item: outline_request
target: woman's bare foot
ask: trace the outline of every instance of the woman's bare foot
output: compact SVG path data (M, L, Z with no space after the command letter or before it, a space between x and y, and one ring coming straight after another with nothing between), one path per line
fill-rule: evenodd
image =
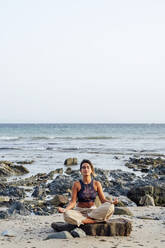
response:
M84 224L92 224L96 223L96 221L92 219L88 218L85 219L81 222Z

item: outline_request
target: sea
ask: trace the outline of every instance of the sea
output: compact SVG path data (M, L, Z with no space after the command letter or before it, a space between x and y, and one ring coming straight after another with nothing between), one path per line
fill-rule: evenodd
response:
M30 160L34 160L34 163L25 165L29 170L30 172L27 176L34 175L38 173L47 173L58 168L65 168L64 163L65 159L76 157L78 160L78 165L73 166L74 169L78 169L80 163L83 159L87 159L91 160L96 168L110 169L111 170L120 169L126 171L132 171L125 166L125 164L130 157L165 157L165 124L121 124L117 123L109 124L61 124L0 124L0 160L8 160L14 162Z

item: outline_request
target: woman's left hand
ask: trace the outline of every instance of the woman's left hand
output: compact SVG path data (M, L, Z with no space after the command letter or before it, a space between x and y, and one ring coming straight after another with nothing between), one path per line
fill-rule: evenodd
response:
M65 209L60 207L59 206L58 210L60 213L64 213L65 211Z

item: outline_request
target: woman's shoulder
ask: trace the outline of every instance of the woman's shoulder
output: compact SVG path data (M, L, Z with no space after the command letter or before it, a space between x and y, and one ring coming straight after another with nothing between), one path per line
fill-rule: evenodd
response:
M99 181L93 180L95 186L96 185L98 187L102 186L101 185L101 183Z
M79 187L80 185L80 181L76 181L73 183L73 187Z

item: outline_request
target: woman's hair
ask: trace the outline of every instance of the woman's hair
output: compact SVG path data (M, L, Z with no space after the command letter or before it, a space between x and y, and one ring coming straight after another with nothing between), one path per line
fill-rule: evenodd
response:
M93 173L91 173L94 178L96 175L94 171L94 167L91 161L87 159L83 159L80 164L80 172L82 168L82 166L84 163L88 163L90 165L92 172Z

